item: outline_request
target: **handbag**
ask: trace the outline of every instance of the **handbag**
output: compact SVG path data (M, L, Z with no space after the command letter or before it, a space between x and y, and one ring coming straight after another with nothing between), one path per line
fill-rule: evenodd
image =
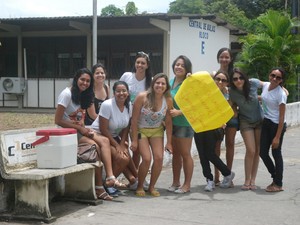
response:
M96 147L96 145L94 144L83 143L78 145L77 156L77 162L78 164L85 163L95 163L97 160L98 162L98 155Z

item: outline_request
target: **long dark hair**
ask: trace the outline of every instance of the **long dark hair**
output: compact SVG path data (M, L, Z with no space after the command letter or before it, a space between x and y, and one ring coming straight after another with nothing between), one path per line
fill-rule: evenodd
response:
M147 103L146 107L153 110L154 108L155 102L155 98L154 85L157 79L158 80L160 78L164 78L166 82L166 89L164 93L165 98L166 97L170 97L171 96L170 91L171 86L170 88L169 80L167 75L163 73L158 73L153 77L150 88L147 91L146 98L147 96Z
M152 74L150 62L149 54L146 53L142 51L141 51L137 53L135 59L135 63L138 58L145 58L147 63L148 67L145 72L145 90L146 90L150 87L153 74ZM133 70L134 74L136 71L135 64L134 62Z
M118 85L124 85L126 88L128 93L128 97L126 99L124 104L128 111L129 112L130 99L129 88L128 84L124 81L116 81L113 86L113 93L115 94L116 89Z
M244 96L246 100L247 101L251 100L251 98L249 94L250 92L250 84L248 76L244 73L238 68L235 68L233 69L233 73L230 77L230 87L231 89L235 89L235 90L237 89L233 81L233 75L234 73L238 73L240 76L244 78L244 82L243 89L242 91Z
M232 52L229 48L225 47L224 47L220 49L219 50L217 54L217 61L219 64L219 58L222 53L226 51L229 53L231 61L230 62L228 66L228 71L226 71L229 76L233 74L233 57Z
M80 105L82 109L86 109L92 104L93 104L94 95L93 88L94 81L93 78L91 71L86 68L82 68L82 69L77 70L74 76L71 89L71 94L72 94L71 98L74 103ZM77 82L78 82L78 79L84 74L88 74L90 77L90 85L87 89L82 92L80 92Z
M181 55L179 56L173 61L172 66L173 71L175 74L174 68L175 70L175 66L178 60L181 59L184 61L184 65L185 67L186 73L192 73L192 64L189 58L184 55Z

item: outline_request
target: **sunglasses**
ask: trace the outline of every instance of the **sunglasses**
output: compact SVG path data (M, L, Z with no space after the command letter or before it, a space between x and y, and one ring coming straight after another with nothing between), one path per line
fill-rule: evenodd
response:
M244 80L244 77L240 76L241 77L234 77L231 79L235 82L239 80L242 80L240 81Z
M282 77L278 76L274 74L270 74L270 76L273 80L274 78L278 81L282 80Z
M227 79L222 79L218 77L214 79L216 80L214 81L220 82L221 81L223 83L227 83L228 82Z

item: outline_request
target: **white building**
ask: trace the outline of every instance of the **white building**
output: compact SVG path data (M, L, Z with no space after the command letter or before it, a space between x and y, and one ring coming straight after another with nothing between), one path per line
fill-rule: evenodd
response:
M55 108L58 95L65 87L70 85L70 80L77 69L84 67L92 68L92 16L79 17L31 18L7 19L0 19L0 39L1 43L0 50L0 108L16 107L23 108ZM108 82L112 82L117 79L126 71L132 71L134 57L139 50L150 54L152 73L164 72L173 77L171 65L174 59L179 55L185 55L191 59L194 72L201 70L212 71L218 69L216 54L221 47L229 47L235 52L239 50L237 38L245 33L213 15L202 16L198 15L149 14L145 15L114 17L97 17L97 60L101 62L106 66L108 74ZM9 80L3 77L19 77L11 82L19 88L8 91L3 88L3 84L10 85ZM25 78L26 90L20 94L14 94L22 91L22 85L19 78Z

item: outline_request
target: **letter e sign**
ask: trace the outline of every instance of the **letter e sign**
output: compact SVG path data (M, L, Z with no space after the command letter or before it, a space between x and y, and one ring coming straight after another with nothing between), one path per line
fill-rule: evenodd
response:
M205 52L205 41L202 41L201 44L201 54L203 54L204 56Z

